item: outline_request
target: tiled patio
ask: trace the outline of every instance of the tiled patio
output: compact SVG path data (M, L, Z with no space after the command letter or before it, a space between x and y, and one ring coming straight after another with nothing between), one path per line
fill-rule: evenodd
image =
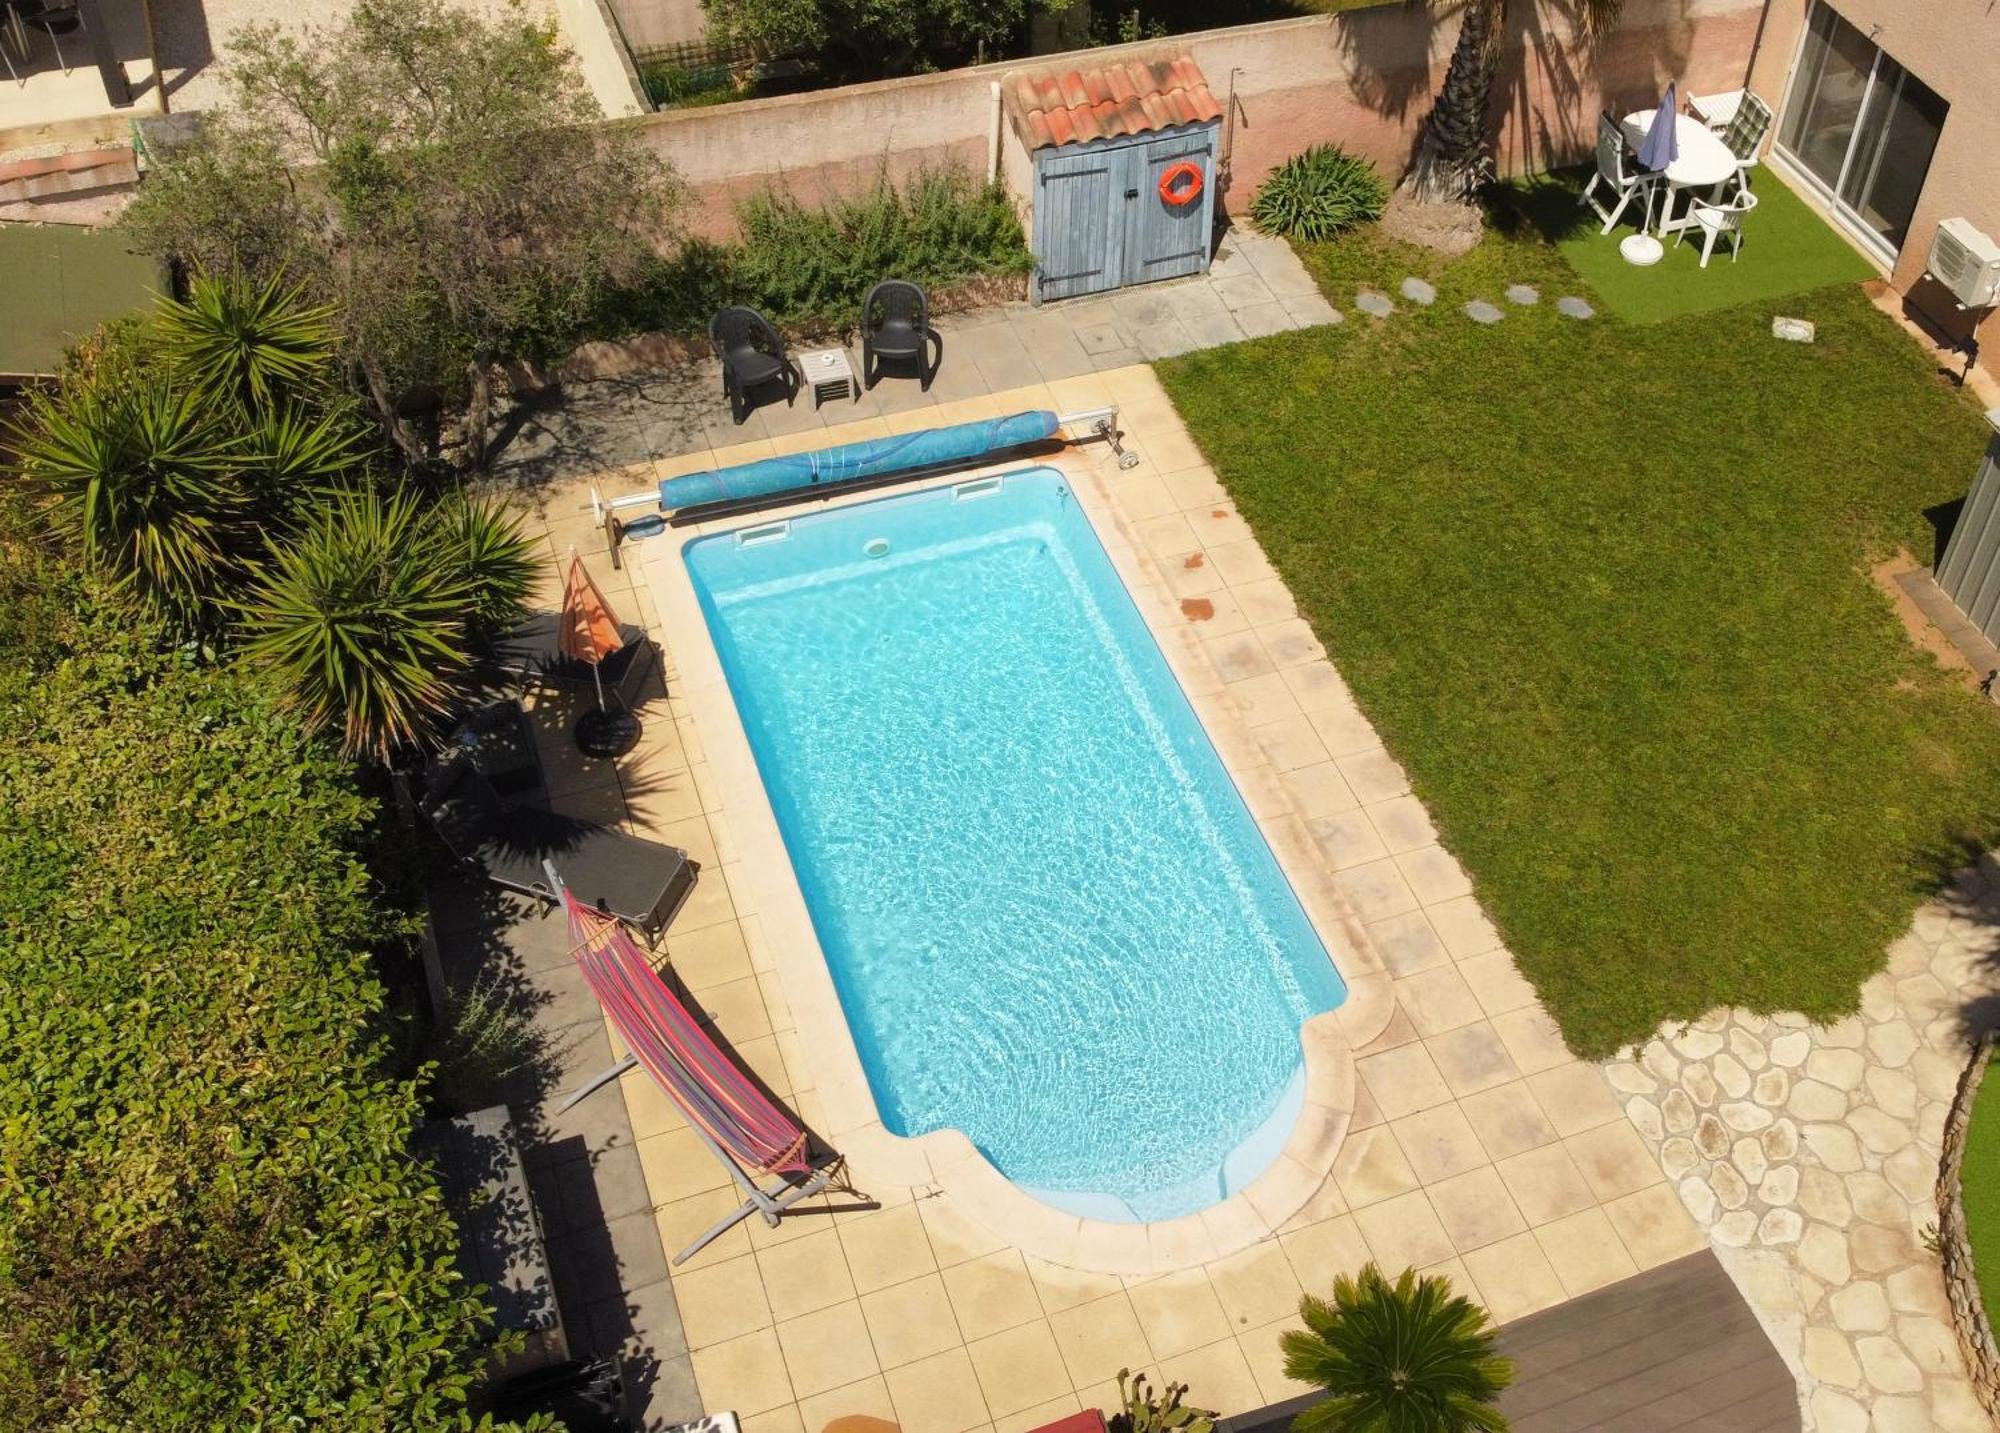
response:
M1028 408L1077 409L1114 401L1141 466L1120 473L1101 452L1071 468L1073 482L1095 485L1151 579L1138 594L1154 621L1193 633L1240 730L1263 760L1288 809L1259 816L1302 822L1396 998L1386 1031L1357 1054L1352 1120L1328 1178L1299 1212L1237 1254L1156 1276L1092 1274L1024 1254L988 1233L934 1185L898 1185L856 1167L855 1183L881 1210L790 1217L778 1230L741 1226L671 1276L700 1395L708 1409L735 1409L753 1430L817 1429L844 1412L891 1417L911 1433L1022 1429L1113 1396L1119 1368L1147 1368L1191 1384L1193 1400L1234 1414L1300 1391L1283 1379L1276 1340L1302 1293L1367 1260L1444 1271L1504 1321L1701 1249L1702 1238L1597 1068L1570 1058L1430 824L1146 367L1134 366L886 414L782 443L793 448ZM547 751L555 803L688 848L706 865L696 896L663 941L668 959L739 1055L811 1124L825 1114L814 1071L758 914L754 880L734 842L724 790L687 702L678 694L648 710L643 743L616 765L585 761L559 739ZM722 1173L642 1076L626 1076L623 1088L663 1243L675 1250L735 1202ZM554 563L574 543L615 604L646 622L667 653L669 691L679 682L672 654L690 635L665 629L644 583L645 543L613 570L576 481L537 485ZM607 493L644 487L659 476L775 452L782 440L770 437L722 449L703 448L596 478Z
M521 482L534 484L771 439L782 452L823 445L835 427L868 436L875 421L934 411L966 399L1113 370L1201 348L1341 319L1287 245L1259 235L1234 230L1225 237L1208 275L1040 307L1016 303L940 317L934 323L944 346L939 370L928 393L911 381L884 382L855 402L834 396L818 406L806 391L792 405L768 404L736 426L720 397L719 367L712 361L569 385L557 403L526 406L503 419L498 469ZM859 344L848 350L858 372Z

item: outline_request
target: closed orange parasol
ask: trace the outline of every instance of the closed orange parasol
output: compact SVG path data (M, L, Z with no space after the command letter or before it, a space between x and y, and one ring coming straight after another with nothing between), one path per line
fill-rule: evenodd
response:
M636 720L627 713L616 718L606 710L600 664L624 645L620 625L576 551L572 547L559 621L558 644L563 657L590 664L599 708L580 719L575 737L580 747L591 754L611 755L622 749L636 734Z

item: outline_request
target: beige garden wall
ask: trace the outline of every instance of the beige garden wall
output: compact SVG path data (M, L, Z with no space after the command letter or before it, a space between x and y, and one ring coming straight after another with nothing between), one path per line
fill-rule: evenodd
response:
M1889 278L1892 286L1942 329L1962 336L1969 322L1954 310L1950 296L1922 275L1932 236L1940 220L1960 215L1989 235L2000 239L2000 7L1953 0L1834 0L1833 8L1946 100L1950 107L1905 244ZM1752 87L1777 107L1786 96L1811 0L1770 0L1767 23L1752 73ZM1986 349L1981 366L2000 376L2000 313L1988 313L1978 328Z
M1274 165L1310 144L1329 140L1376 159L1391 176L1400 173L1456 34L1456 20L1435 8L1391 2L1375 8L1197 33L1170 42L1193 53L1219 99L1234 103L1223 198L1237 208ZM1010 63L655 116L644 121L649 140L692 185L691 225L700 233L727 234L736 197L776 180L805 200L864 187L882 172L898 178L923 165L950 159L983 168L993 163L997 107L994 84L1019 64ZM1670 77L1696 92L1742 85L1763 16L1763 0L1629 0L1618 31L1597 44L1585 41L1565 18L1569 6L1544 0L1518 8L1497 104L1504 109L1499 153L1508 172L1520 172L1579 157L1588 150L1595 113L1606 104L1620 111L1654 103ZM1100 63L1122 52L1156 50L1156 44L1074 53L1074 63ZM1064 61L1052 55L1033 62L1039 67Z

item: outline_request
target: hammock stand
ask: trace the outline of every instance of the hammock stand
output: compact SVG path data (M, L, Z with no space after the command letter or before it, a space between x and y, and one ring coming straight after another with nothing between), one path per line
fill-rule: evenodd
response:
M572 952L586 980L630 1054L571 1093L557 1109L565 1112L633 1067L642 1066L681 1111L696 1134L722 1164L745 1195L744 1202L672 1258L678 1266L752 1214L776 1228L785 1210L828 1189L832 1181L832 1163L815 1169L807 1132L735 1065L661 979L642 948L620 921L580 902L558 876L552 863L544 864L551 888L560 894L575 944ZM779 1182L767 1188L759 1179L778 1174Z

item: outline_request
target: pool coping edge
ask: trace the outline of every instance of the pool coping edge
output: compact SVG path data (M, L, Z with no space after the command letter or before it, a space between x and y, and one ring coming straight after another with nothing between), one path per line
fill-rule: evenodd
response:
M1348 991L1342 1004L1299 1027L1307 1095L1281 1153L1244 1189L1197 1213L1161 1221L1118 1223L1083 1218L1039 1201L1008 1180L959 1129L944 1129L909 1139L885 1128L685 563L682 538L648 546L642 564L679 672L678 695L686 702L713 772L752 900L737 913L757 920L790 1009L824 1109L820 1135L842 1155L858 1187L870 1180L943 1191L963 1213L998 1239L1050 1263L1098 1273L1140 1277L1182 1271L1240 1251L1277 1233L1328 1181L1356 1108L1356 1056L1387 1029L1395 1007L1394 990L1372 942L1333 882L1294 803L1234 710L1212 661L1172 600L1159 570L1134 540L1130 524L1088 461L1073 451L1040 462L995 464L978 474L1048 467L1062 473ZM758 514L757 523L881 498L870 493ZM700 535L744 525L739 521L701 526Z

